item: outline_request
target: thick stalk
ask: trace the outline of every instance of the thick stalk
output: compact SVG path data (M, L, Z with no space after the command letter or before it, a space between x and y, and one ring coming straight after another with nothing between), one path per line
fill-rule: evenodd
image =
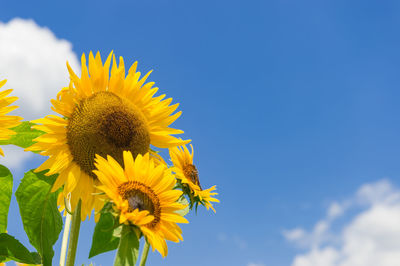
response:
M149 250L150 246L147 240L146 239L141 256L141 258L139 266L145 266Z
M137 260L139 256L139 240L136 232L132 229L130 225L122 225L121 237L119 243L118 249L115 257L114 266L136 265Z
M65 262L67 251L68 242L70 229L71 221L72 216L71 216L70 212L71 208L70 201L70 192L67 197L68 198L64 198L65 207L66 215L66 220L65 220L63 236L61 249L60 258L60 266L65 266Z
M70 229L71 221L71 216L68 212L66 215L66 219L64 227L64 231L63 234L61 251L60 258L60 266L65 266L65 261L67 250L68 241Z
M70 239L68 247L67 259L66 266L74 266L76 253L77 246L78 242L79 234L81 219L81 200L79 200L79 201L72 216L72 222L70 235Z

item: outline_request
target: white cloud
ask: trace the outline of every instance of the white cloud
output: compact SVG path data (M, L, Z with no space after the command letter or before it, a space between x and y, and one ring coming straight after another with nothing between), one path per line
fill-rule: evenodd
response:
M283 234L287 240L307 249L304 253L296 256L293 261L292 266L377 266L400 266L400 190L396 188L387 180L383 180L375 183L363 185L354 196L349 199L342 202L337 202L329 207L325 218L317 222L313 229L309 232L301 228L296 228L292 230L286 230ZM351 208L358 210L357 214L338 230L333 230L332 225L340 215L344 215L345 211Z
M302 266L309 266L313 265L318 266L336 266L335 261L337 260L338 256L337 252L334 248L328 247L327 248L319 249L314 249L314 248L310 251L309 251L307 255L297 256L294 261L295 262L291 265Z
M27 20L16 18L6 23L0 22L0 79L7 79L8 81L4 88L10 88L14 89L13 96L18 96L19 100L16 102L19 107L14 113L22 116L26 120L30 120L42 117L50 111L50 99L55 98L59 90L69 84L69 78L66 66L67 59L74 70L80 70L79 65L76 55L72 50L72 46L70 42L57 38L52 31L47 28L38 26L33 20Z
M305 238L306 232L301 228L294 228L296 229L288 230L284 230L283 233L284 237L288 240L292 242L294 242L299 241Z
M16 170L19 167L27 160L32 157L33 154L29 152L24 152L22 148L11 145L4 145L6 146L1 146L1 148L4 152L5 156L0 156L0 164L4 165L10 169Z
M330 219L334 219L338 217L343 214L345 210L343 206L340 204L336 202L333 202L330 206L328 210L328 216Z
M11 113L22 117L26 120L36 119L42 117L51 112L50 105L51 107L50 99L55 98L59 90L69 84L69 78L66 66L67 59L74 70L79 71L80 69L76 54L72 51L72 47L71 43L65 40L58 39L50 29L38 26L33 20L27 20L16 18L6 23L0 22L0 80L7 79L7 84L0 89L2 90L11 88L15 91L10 95L19 97L15 104L20 107ZM6 157L0 159L0 162L12 167L19 165L28 158L31 154L16 148L4 147Z
M356 196L359 203L364 204L371 204L382 203L389 204L392 202L396 202L400 201L400 192L393 187L390 182L385 180L372 184L366 184L361 187L358 191Z

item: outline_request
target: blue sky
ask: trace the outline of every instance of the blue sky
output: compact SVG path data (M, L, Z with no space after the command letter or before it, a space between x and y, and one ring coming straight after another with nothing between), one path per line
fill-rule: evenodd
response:
M283 230L301 227L310 230L325 214L332 202L347 200L363 185L376 182L384 178L394 187L400 185L400 118L399 114L400 80L400 34L400 4L396 1L207 1L67 1L63 3L51 1L7 1L2 4L0 21L6 23L14 18L33 19L38 26L50 29L58 39L64 39L71 43L73 52L80 58L81 53L100 50L104 58L112 49L119 56L123 56L128 66L138 59L141 72L154 71L149 78L165 93L179 103L183 114L173 126L185 130L185 137L192 138L201 181L205 186L217 185L221 203L216 205L217 213L200 210L197 215L189 215L190 224L182 226L184 242L179 244L169 243L169 256L163 260L158 253L150 254L149 265L253 265L278 266L291 265L300 250L283 236ZM114 256L112 252L87 260L93 226L92 221L83 225L77 261L83 263L94 262L98 265L111 265ZM23 239L21 224L10 222L10 231ZM31 158L24 164L24 169L36 168L40 159ZM343 226L352 219L352 212L342 217ZM24 170L16 169L16 181Z

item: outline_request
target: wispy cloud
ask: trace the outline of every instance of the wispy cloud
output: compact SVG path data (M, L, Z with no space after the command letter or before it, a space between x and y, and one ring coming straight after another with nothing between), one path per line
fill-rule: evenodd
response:
M246 266L266 266L266 264L262 263L249 262Z
M295 228L291 230L285 230L283 234L287 240L307 250L305 252L296 256L293 261L292 266L377 266L393 266L400 265L400 226L400 190L392 185L388 180L382 180L375 183L363 185L354 195L343 201L332 203L328 209L325 217L316 223L311 231L307 231L300 227ZM350 209L359 211L351 218L349 222L343 225L337 230L333 230L332 227L339 217L348 214Z

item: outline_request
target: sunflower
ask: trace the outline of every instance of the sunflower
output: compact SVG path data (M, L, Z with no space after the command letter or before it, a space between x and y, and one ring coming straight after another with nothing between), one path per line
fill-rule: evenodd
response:
M23 118L16 116L10 116L6 114L18 108L18 106L8 106L18 99L18 97L5 97L12 92L12 88L7 90L3 91L0 92L0 140L8 140L11 136L15 134L15 132L9 129L18 125L19 125L21 119ZM4 81L0 81L0 89L6 82L6 80L2 80ZM0 147L0 155L4 156L3 150Z
M219 194L213 191L216 189L216 186L203 190L200 183L197 167L193 164L193 157L194 153L193 146L190 144L192 152L190 153L186 146L184 145L180 147L169 148L169 152L173 164L172 171L176 173L177 178L183 186L183 190L188 192L193 205L193 200L199 202L207 208L208 211L210 207L215 213L215 210L211 202L219 202L219 200L212 197Z
M93 195L98 192L95 186L100 184L97 178L93 173L95 154L105 157L110 155L122 164L122 154L124 150L130 151L135 158L139 154L144 154L150 151L150 145L161 148L173 147L190 141L183 141L171 135L184 133L183 131L168 127L181 115L181 111L174 114L179 104L170 105L172 98L164 99L165 95L153 97L159 88L153 88L154 82L145 83L150 72L140 79L140 72L136 72L137 61L131 66L126 77L124 62L121 56L118 67L112 51L103 65L99 52L95 58L90 51L89 58L89 63L87 68L85 53L81 59L82 69L80 79L67 63L71 81L68 87L63 88L52 102L54 111L63 116L50 115L35 121L35 128L47 133L35 139L36 143L27 150L41 151L41 155L50 156L36 171L48 170L47 175L60 173L53 187L53 192L64 185L63 193L60 193L58 204L64 209L64 198L70 197L72 211L76 207L78 200L82 199L82 221L89 215L94 207L97 212L103 207L103 202ZM108 72L112 61L111 73Z
M111 156L107 156L107 160L97 155L95 161L95 165L97 169L93 171L102 183L98 188L103 191L110 198L119 214L119 222L132 225L138 226L154 250L157 249L163 257L167 255L168 250L166 240L177 242L182 239L182 232L180 228L176 223L189 223L186 219L175 212L187 207L177 202L183 191L173 189L176 183L175 178L165 164L156 164L148 152L143 156L139 154L134 161L131 151L123 151L123 157L124 169Z

